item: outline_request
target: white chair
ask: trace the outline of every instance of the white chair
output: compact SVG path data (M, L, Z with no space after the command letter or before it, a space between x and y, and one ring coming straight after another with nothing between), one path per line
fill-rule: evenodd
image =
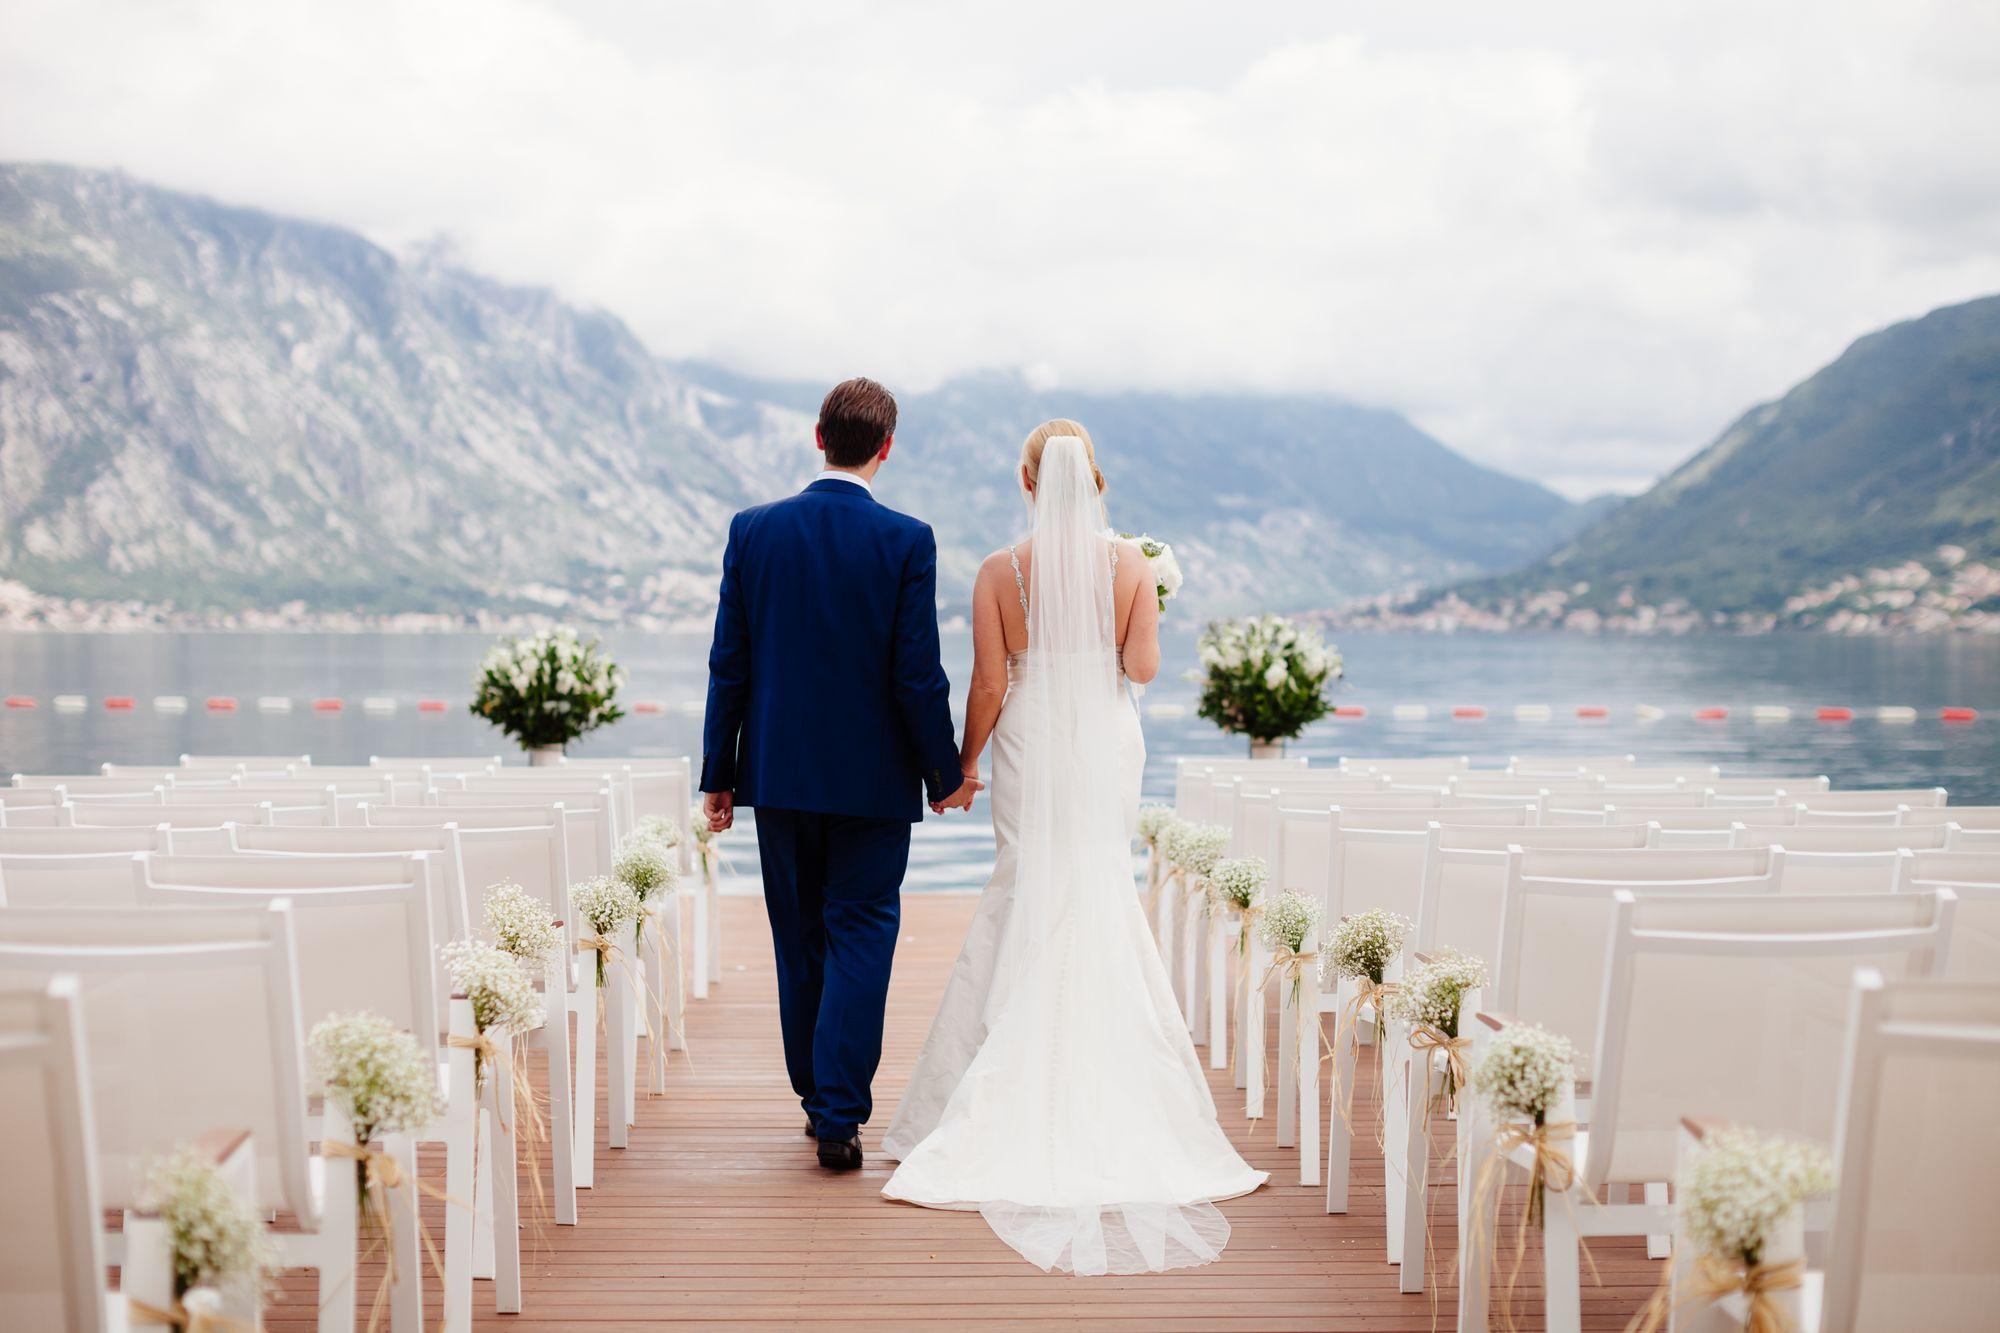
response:
M1860 789L1807 793L1797 796L1797 802L1806 810L1816 812L1873 812L1892 811L1901 806L1936 809L1948 805L1948 791L1941 787L1915 789Z
M15 789L22 791L60 790L65 804L108 802L123 804L164 804L166 784L123 779L81 776L44 776L15 774L13 780Z
M9 1185L0 1192L0 1234L5 1236L5 1258L0 1260L0 1305L15 1328L107 1333L129 1326L122 1293L108 1293L84 1041L76 978L61 975L36 986L0 990L0 1161Z
M329 828L232 825L226 826L230 852L254 856L376 856L386 854L428 853L435 880L432 897L439 911L432 923L435 940L442 942L471 938L476 932L464 875L462 847L457 825L417 828L387 828L348 824Z
M359 824L358 807L362 802L393 803L398 799L398 787L394 773L379 770L362 777L326 774L323 770L298 769L299 776L262 777L237 780L236 786L255 799L271 800L275 805L304 804L311 800L327 800L333 808L336 823L346 825ZM404 794L420 800L421 793L410 790Z
M1897 976L1931 976L1941 967L1949 945L1953 899L1949 891L1896 895L1639 896L1623 888L1615 893L1590 1070L1594 1082L1588 1107L1578 1098L1575 1186L1565 1194L1550 1190L1543 1234L1546 1321L1553 1333L1580 1329L1579 1237L1669 1235L1674 1218L1661 1183L1674 1175L1681 1117L1687 1106L1703 1106L1727 1121L1823 1142L1831 1138L1847 1011L1847 984L1855 966L1873 966ZM1484 1295L1482 1283L1462 1284L1461 1327L1484 1327L1485 1310L1466 1306ZM1461 1181L1475 1180L1484 1166L1491 1129L1472 1135L1476 1150L1460 1165ZM1628 1203L1607 1187L1648 1181L1646 1202ZM1525 1148L1509 1158L1519 1168L1529 1163ZM1475 1219L1462 1237L1483 1228L1488 1219Z
M1835 825L1786 828L1737 828L1731 845L1744 848L1782 846L1787 854L1785 893L1892 892L1899 878L1903 853L1921 849L1941 849L1946 827L1855 827Z
M414 757L370 756L368 763L369 767L397 769L422 768L436 774L461 774L481 773L506 766L503 755L480 756L418 756Z
M322 1333L352 1333L356 1311L356 1175L350 1163L314 1159L306 1111L307 1071L298 1009L290 908L281 902L250 910L18 908L0 912L0 985L41 986L62 973L76 976L90 1028L86 1049L101 1207L126 1210L140 1205L146 1167L217 1125L239 1125L252 1135L258 1205L294 1213L298 1229L269 1236L283 1266L318 1270L317 1326ZM123 1262L124 1236L103 1237L105 1261ZM409 1237L414 1262L414 1227L398 1226Z
M2000 829L2000 805L1976 805L1972 806L1905 806L1901 811L1900 823L1904 825L1954 824L1965 830L1979 829L1984 830Z
M0 829L53 828L59 823L59 808L67 802L61 787L31 789L9 787L0 789Z
M222 803L244 802L272 806L274 821L280 811L313 811L311 823L332 826L340 821L340 807L334 786L323 783L302 787L287 787L270 785L274 780L266 779L253 786L236 783L221 789L190 789L170 786L166 790L164 803L169 806L212 806ZM288 823L305 822L302 814L299 819L287 819Z
M1950 888L1958 897L1954 938L1948 975L1958 981L1989 982L2000 978L2000 852L1925 851L1909 853L1902 865L1897 890L1907 893L1944 888Z
M1672 850L1729 848L1738 828L1788 830L1798 825L1797 807L1788 806L1764 808L1716 807L1697 809L1677 809L1643 805L1611 805L1603 815L1607 823L1646 823L1656 828L1651 846Z
M1781 794L1800 796L1828 792L1831 788L1830 780L1825 774L1806 776L1730 776L1710 778L1702 784L1719 798Z
M290 767L311 765L311 755L234 755L182 754L179 759L183 769L221 769L244 773L285 774Z
M1819 1321L1801 1327L1838 1333L1875 1328L1967 1329L1990 1326L2000 1305L2000 1211L1993 1202L2000 1185L2000 1142L1996 1142L1992 1110L2000 1101L2000 987L1991 976L1981 982L1886 981L1878 971L1858 973L1848 1027L1834 1138L1837 1185Z
M1214 775L1226 773L1287 773L1307 768L1307 760L1303 757L1251 760L1201 756L1190 756L1177 759L1175 769L1175 809L1184 819L1197 817L1191 804L1199 799L1197 791L1205 797L1207 786Z
M630 829L647 816L667 818L683 831L677 855L692 919L687 924L694 940L687 959L694 998L706 999L709 987L719 981L720 927L719 885L700 878L690 822L695 799L692 761L687 755L663 758L570 759L558 768L562 771L622 773L628 805L624 827Z
M1631 769L1637 765L1636 756L1629 754L1600 754L1596 755L1516 755L1509 758L1506 771L1513 776L1563 775L1570 773L1607 773Z
M168 831L163 824L155 827L111 828L64 827L0 828L0 855L79 855L167 851Z
M1944 849L1961 852L2000 852L2000 829L1978 828L1962 828L1955 824L1936 826L1927 826L1906 823L1900 827L1906 832L1931 827L1942 828L1946 834Z
M1468 772L1472 763L1467 755L1451 756L1401 757L1342 756L1338 765L1342 770L1383 775L1399 782L1414 778L1426 779L1437 774L1449 775Z
M0 853L0 907L113 907L137 905L138 900L132 878L133 866L142 853L127 851L96 852Z

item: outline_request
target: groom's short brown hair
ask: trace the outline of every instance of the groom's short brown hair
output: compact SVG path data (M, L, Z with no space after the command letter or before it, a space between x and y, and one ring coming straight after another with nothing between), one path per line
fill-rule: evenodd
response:
M862 376L837 384L824 398L818 421L819 438L830 466L857 469L875 457L893 434L897 423L897 403L883 385Z

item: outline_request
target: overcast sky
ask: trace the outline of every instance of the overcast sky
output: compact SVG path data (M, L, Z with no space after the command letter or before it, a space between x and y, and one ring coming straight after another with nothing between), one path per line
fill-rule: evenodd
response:
M156 182L352 226L393 247L447 234L471 266L612 309L663 355L711 358L753 373L827 378L863 371L914 389L969 369L1013 365L1062 385L1319 391L1400 409L1465 454L1578 494L1639 487L1873 327L2000 288L2000 7L1989 0L1714 0L1222 3L641 0L0 0L0 156L118 166Z

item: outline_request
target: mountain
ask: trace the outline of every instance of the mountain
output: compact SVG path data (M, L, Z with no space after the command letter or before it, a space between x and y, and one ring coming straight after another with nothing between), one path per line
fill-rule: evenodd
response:
M1548 556L1502 577L1473 581L1421 600L1429 608L1446 600L1517 623L1675 622L1682 627L1932 628L2000 610L2000 513L2000 295L1944 308L1859 338L1836 360L1778 399L1748 410L1707 447L1644 494L1616 507Z
M0 573L42 595L203 611L295 605L305 611L541 611L598 619L699 614L711 598L722 530L733 510L793 490L819 466L810 428L821 389L656 358L617 318L467 272L436 249L400 259L354 233L162 190L114 173L39 165L0 167ZM941 534L946 592L965 587L979 558L1023 526L1011 469L1019 438L1045 416L1075 415L1091 426L1114 484L1113 517L1174 542L1190 572L1190 610L1281 609L1516 565L1570 535L1577 507L1541 487L1473 465L1395 414L1324 398L1038 391L1016 375L981 375L903 397L897 456L880 481L884 500L928 517Z

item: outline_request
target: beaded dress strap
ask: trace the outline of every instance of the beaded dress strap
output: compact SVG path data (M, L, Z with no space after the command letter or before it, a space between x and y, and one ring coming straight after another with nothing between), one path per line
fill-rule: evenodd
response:
M1008 549L1020 604L1025 616L1029 611L1029 604L1023 574L1018 560L1017 547L1011 545Z

